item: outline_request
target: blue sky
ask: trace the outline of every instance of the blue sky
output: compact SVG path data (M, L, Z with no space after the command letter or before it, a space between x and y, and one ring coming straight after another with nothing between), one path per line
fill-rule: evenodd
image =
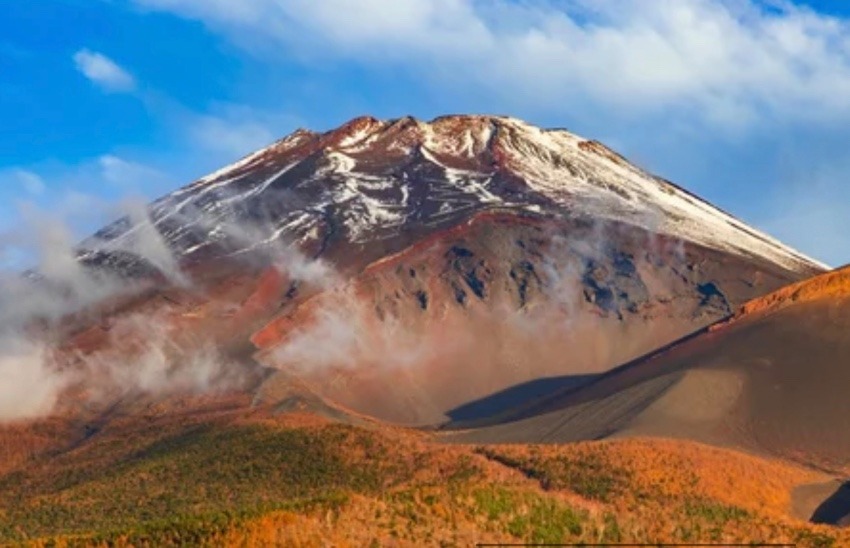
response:
M116 215L113 203L130 198L155 198L300 127L326 130L363 113L385 118L410 114L424 118L459 112L510 114L542 126L561 127L605 142L640 165L687 188L805 252L834 265L850 262L850 154L850 9L845 2L727 0L31 0L7 0L0 12L0 227L0 246L22 230L24 217L62 218L82 232Z

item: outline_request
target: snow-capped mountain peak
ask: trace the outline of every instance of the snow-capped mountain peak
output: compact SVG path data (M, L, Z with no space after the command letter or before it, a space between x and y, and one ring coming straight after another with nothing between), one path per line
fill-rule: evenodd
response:
M368 116L354 119L334 130L323 133L300 130L151 204L151 218L171 248L184 257L210 249L227 238L229 225L260 219L267 228L268 238L295 242L318 237L330 222L345 230L344 237L355 244L390 238L404 231L438 228L487 210L511 211L526 215L567 215L623 223L736 255L770 261L790 270L819 269L823 266L678 187L636 167L600 143L583 138L561 129L546 130L509 117L452 115L424 122L408 117L384 122ZM122 231L106 231L82 245L89 248L122 239Z

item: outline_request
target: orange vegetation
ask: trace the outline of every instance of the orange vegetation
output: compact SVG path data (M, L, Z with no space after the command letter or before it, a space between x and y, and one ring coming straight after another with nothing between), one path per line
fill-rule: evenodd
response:
M798 520L790 514L791 492L799 485L825 481L823 475L793 465L689 442L659 439L634 439L545 446L485 446L443 445L421 432L371 423L362 428L336 424L309 414L274 414L261 407L248 411L238 395L221 399L207 397L168 401L117 415L85 440L68 438L67 427L55 422L29 432L24 428L4 428L4 458L0 479L7 488L0 503L0 540L28 539L36 545L158 545L162 544L336 546L472 545L481 542L795 542L799 546L841 546L850 541L843 531ZM11 452L13 438L29 439L30 450Z
M496 447L497 452L510 456L530 458L536 462L544 462L548 459L565 458L564 464L597 457L604 458L606 468L629 471L630 491L651 490L656 496L667 498L690 496L703 497L775 517L788 516L791 504L790 495L795 486L824 480L823 474L778 461L772 461L740 452L686 441L662 439L625 439L597 442L587 442L558 446L531 447L513 446Z
M716 324L713 328L718 328L732 321L757 314L762 315L778 311L792 304L827 299L850 297L850 267L845 267L816 276L784 287L765 296L751 300L742 306L730 320Z

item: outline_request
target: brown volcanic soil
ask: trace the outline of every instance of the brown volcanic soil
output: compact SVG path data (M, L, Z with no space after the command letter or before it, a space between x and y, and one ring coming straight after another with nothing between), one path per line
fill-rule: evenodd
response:
M292 305L252 337L261 363L293 373L320 396L345 407L389 422L418 425L483 418L575 383L582 382L723 317L753 295L765 293L790 281L795 276L766 264L757 264L717 252L681 244L616 223L603 226L565 220L559 222L527 216L484 214L368 266L340 291L330 291Z
M747 304L735 321L721 324L659 352L618 369L586 387L501 417L501 424L449 436L453 439L484 441L537 441L558 442L607 436L657 435L686 438L722 445L740 447L844 473L850 468L850 398L846 397L850 379L850 370L845 363L850 353L850 269L818 277Z

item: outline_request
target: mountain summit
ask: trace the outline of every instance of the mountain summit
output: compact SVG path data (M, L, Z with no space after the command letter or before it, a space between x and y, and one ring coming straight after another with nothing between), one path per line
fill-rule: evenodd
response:
M330 132L318 133L302 129L153 203L150 214L172 249L189 259L228 238L227 222L265 219L274 239L316 243L329 239L342 239L356 246L451 226L481 211L497 211L532 216L562 216L616 222L743 257L769 261L792 271L822 270L823 266L772 239L669 182L646 173L597 141L587 140L563 130L544 130L513 118L489 116L443 116L426 123L409 117L388 121L359 117ZM187 230L185 226L201 213L206 219L200 228ZM121 231L114 227L98 236L120 237Z

